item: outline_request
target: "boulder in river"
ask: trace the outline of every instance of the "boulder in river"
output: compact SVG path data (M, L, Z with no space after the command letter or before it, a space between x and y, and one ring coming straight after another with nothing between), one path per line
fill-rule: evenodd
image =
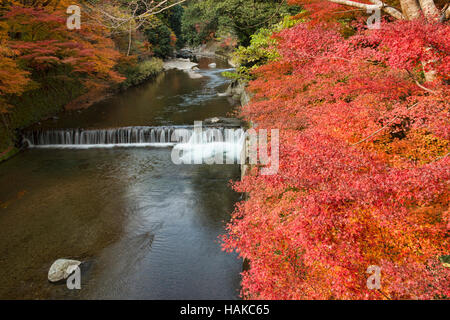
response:
M164 68L165 70L176 69L186 71L188 71L199 64L192 62L188 59L184 59L178 58L180 59L174 59L164 62Z
M212 63L207 66L210 68L216 68L217 66L217 64L216 63Z
M48 273L48 280L53 283L61 281L66 279L80 266L81 262L76 260L64 259L57 259L52 265Z
M220 126L223 127L241 127L243 124L241 120L235 118L217 117L213 117L215 118L211 118L205 119L203 123L206 125Z
M199 73L192 71L187 71L188 74L191 79L196 79L203 78L203 76Z

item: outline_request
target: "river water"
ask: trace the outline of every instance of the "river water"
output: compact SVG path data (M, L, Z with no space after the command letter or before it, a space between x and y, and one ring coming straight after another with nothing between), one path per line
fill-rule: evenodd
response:
M171 149L159 147L139 148L29 149L0 166L0 299L238 299L242 262L236 255L222 252L219 237L225 233L224 227L239 196L230 189L229 181L239 179L239 165L176 165L170 160ZM169 70L157 79L122 93L85 110L62 113L56 118L41 123L37 129L66 128L104 128L138 126L192 125L194 121L216 116L227 116L236 104L227 98L216 95L225 90L228 82L219 74L230 66L218 60L218 69L208 69L209 59L201 59L199 66L203 79L192 79L183 71ZM68 290L65 284L50 284L47 280L47 273L53 261L59 258L70 258L83 261L82 269L81 290Z

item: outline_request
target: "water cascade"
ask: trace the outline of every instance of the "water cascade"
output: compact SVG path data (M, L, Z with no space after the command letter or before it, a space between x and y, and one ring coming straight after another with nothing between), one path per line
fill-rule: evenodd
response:
M103 129L91 129L87 130L81 129L37 130L24 133L23 138L31 148L55 148L78 149L103 148L126 147L173 147L179 153L180 163L199 163L203 160L215 161L215 163L239 162L245 138L245 131L240 128L206 127L199 130L191 126L164 126L160 127L130 127Z
M241 163L241 158L246 135L244 129L209 129L200 132L194 131L186 142L175 144L174 151L180 152L180 163L191 164L199 164L204 162L209 163L223 164L227 163L231 164L236 163Z

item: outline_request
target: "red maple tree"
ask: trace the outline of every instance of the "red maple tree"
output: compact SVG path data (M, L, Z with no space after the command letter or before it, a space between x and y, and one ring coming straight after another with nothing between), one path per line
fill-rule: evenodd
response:
M243 274L243 297L262 299L435 299L450 297L450 270L440 262L439 257L450 254L450 216L448 206L448 183L450 176L448 152L449 134L448 80L450 44L448 23L422 18L383 22L380 30L367 30L363 24L355 24L351 37L331 18L322 23L313 10L324 1L309 1L310 16L305 22L275 35L282 58L258 69L256 80L250 83L250 90L255 94L251 103L242 109L241 115L261 129L280 129L280 162L278 174L271 176L261 176L256 168L234 187L237 191L248 193L248 199L237 205L224 240L224 249L238 251L251 265ZM367 268L372 265L381 267L381 289L372 290L367 287Z

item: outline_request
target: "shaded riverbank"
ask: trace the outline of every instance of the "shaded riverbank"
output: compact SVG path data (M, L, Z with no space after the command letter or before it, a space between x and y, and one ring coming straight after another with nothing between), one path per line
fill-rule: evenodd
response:
M20 96L15 97L11 97L9 103L14 106L9 113L3 115L3 121L0 121L0 162L8 159L14 155L7 151L20 145L20 141L18 141L18 131L31 125L54 118L57 114L67 110L71 110L86 109L104 100L117 94L121 90L150 81L163 71L163 62L159 59L151 59L131 65L121 70L126 79L121 85L113 85L107 81L92 88L87 88L81 83L79 79L67 79L53 78L47 83L43 83L41 87L26 92Z

